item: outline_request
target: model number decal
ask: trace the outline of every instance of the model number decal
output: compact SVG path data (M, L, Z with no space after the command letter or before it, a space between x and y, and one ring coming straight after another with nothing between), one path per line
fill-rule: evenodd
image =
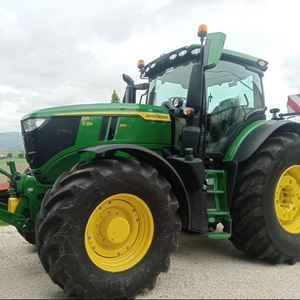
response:
M126 128L127 126L127 124L119 124L119 127L122 128Z
M82 122L82 126L92 126L93 124L93 122Z
M92 126L93 124L94 123L90 121L89 122L90 118L89 116L83 116L81 119L81 125L84 126Z

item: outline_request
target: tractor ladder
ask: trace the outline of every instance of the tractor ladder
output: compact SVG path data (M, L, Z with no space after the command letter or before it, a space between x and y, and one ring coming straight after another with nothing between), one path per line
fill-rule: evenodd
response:
M206 235L208 238L215 239L227 239L231 237L231 219L228 207L226 192L227 173L226 170L217 170L207 169L205 171L207 182L208 188L206 192L210 203L212 203L207 210L208 219L209 223L214 223L220 220L224 227L222 232L217 230L212 232L207 232Z

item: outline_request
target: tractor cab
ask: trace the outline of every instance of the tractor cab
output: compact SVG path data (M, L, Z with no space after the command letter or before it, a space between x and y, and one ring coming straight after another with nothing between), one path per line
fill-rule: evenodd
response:
M205 46L203 43L203 27L201 27L199 37L202 31L202 43L181 48L164 55L144 66L140 63L141 78L148 78L149 82L146 105L165 106L172 118L174 132L172 139L172 152L179 152L184 153L185 148L193 148L195 153L201 157L222 157L236 136L249 124L255 120L265 119L265 106L262 82L263 73L267 68L267 62L251 56L223 49L225 34L217 33L207 35Z

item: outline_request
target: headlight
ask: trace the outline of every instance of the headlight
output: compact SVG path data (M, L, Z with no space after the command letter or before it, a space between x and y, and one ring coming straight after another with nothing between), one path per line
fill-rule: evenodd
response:
M25 132L29 132L32 131L37 128L41 126L47 119L48 118L37 118L33 119L28 119L23 122L23 127L25 131Z
M176 96L173 100L173 105L175 108L179 108L182 107L183 103L183 100L181 98L177 97Z

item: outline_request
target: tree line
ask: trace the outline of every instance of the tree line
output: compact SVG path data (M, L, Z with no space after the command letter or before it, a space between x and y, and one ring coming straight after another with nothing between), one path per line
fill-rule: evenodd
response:
M0 158L13 158L14 156L13 153L10 152L10 153L0 155ZM25 156L25 154L23 153L18 153L15 157L20 158L24 158Z

